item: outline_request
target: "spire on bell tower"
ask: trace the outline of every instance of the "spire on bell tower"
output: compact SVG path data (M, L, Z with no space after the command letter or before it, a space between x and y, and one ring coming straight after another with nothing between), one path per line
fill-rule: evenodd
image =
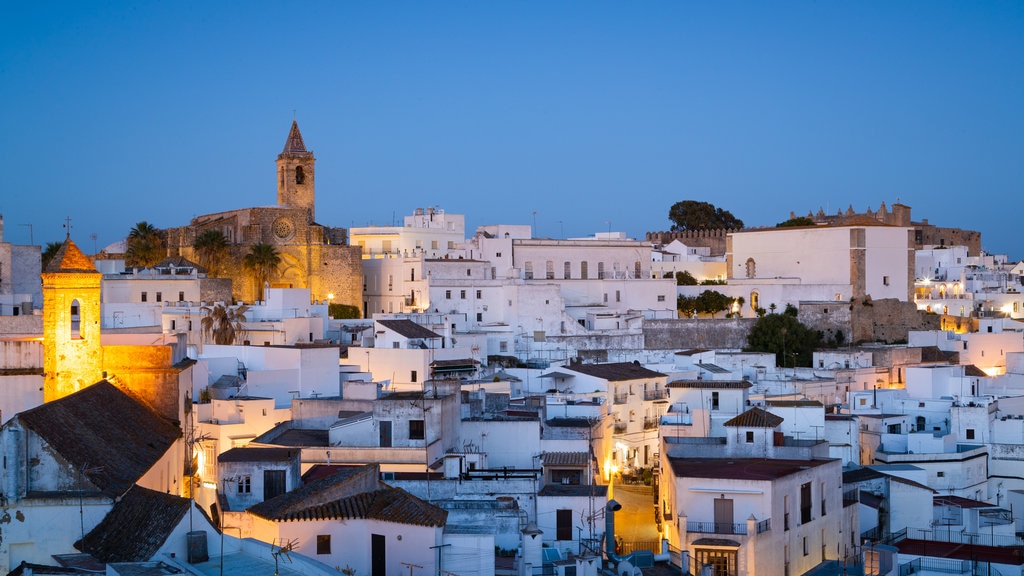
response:
M315 159L313 153L306 148L297 122L294 118L283 150L277 159L278 173L278 205L296 208L305 208L308 212L308 222L314 222L315 193Z

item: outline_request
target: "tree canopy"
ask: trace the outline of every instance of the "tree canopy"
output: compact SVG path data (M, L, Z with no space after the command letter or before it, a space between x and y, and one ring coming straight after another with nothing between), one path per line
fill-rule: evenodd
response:
M63 245L63 242L48 242L45 247L41 255L41 269L45 271L49 264Z
M162 231L146 221L139 221L130 231L127 238L127 247L125 258L127 266L137 266L150 267L158 263L166 257L166 250Z
M265 284L278 273L278 267L281 261L281 256L272 244L264 243L257 243L252 246L249 253L243 258L243 265L256 285L256 292L262 300L265 296L264 289Z
M710 290L706 290L696 297L690 297L682 295L677 297L677 309L681 317L690 317L696 314L708 314L713 318L716 313L729 310L732 305L734 299L719 292Z
M198 258L198 263L207 270L207 274L211 277L216 277L222 262L227 255L229 248L229 244L223 233L217 229L209 229L204 231L197 236L193 246Z
M244 314L247 309L244 305L236 307L227 307L221 304L216 304L212 307L205 307L201 309L204 314L201 320L201 326L204 335L212 340L217 345L233 345L237 334L243 333L243 323L246 319Z
M743 229L743 222L728 211L724 210L706 202L690 200L685 200L676 203L671 207L668 216L673 223L671 231L684 231L704 229Z
M814 220L808 217L795 217L783 222L778 223L775 227L793 227L810 226L814 226L815 224Z
M775 313L764 315L755 323L747 337L748 351L770 352L776 354L776 363L782 366L812 366L812 353L822 345L823 333L811 329L802 324L787 306L787 311L781 314Z

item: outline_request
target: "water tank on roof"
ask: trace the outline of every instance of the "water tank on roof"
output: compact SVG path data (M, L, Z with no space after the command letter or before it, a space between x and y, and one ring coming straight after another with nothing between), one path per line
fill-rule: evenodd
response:
M207 536L206 531L191 531L186 534L187 540L187 559L188 563L192 564L209 561L209 556L207 546Z

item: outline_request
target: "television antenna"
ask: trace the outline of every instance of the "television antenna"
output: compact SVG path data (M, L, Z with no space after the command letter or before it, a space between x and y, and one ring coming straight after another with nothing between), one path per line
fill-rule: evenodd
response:
M275 561L275 569L274 576L278 576L279 572L279 557L282 556L291 564L290 554L298 544L298 539L292 539L279 545L271 544L271 553Z

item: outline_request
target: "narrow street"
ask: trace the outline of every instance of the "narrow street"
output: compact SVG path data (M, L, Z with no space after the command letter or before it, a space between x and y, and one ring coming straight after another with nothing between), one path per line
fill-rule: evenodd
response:
M653 498L653 490L651 486L625 484L613 482L609 487L609 498L616 500L623 508L615 514L615 526L616 534L625 543L641 542L659 542L660 536L655 525Z

